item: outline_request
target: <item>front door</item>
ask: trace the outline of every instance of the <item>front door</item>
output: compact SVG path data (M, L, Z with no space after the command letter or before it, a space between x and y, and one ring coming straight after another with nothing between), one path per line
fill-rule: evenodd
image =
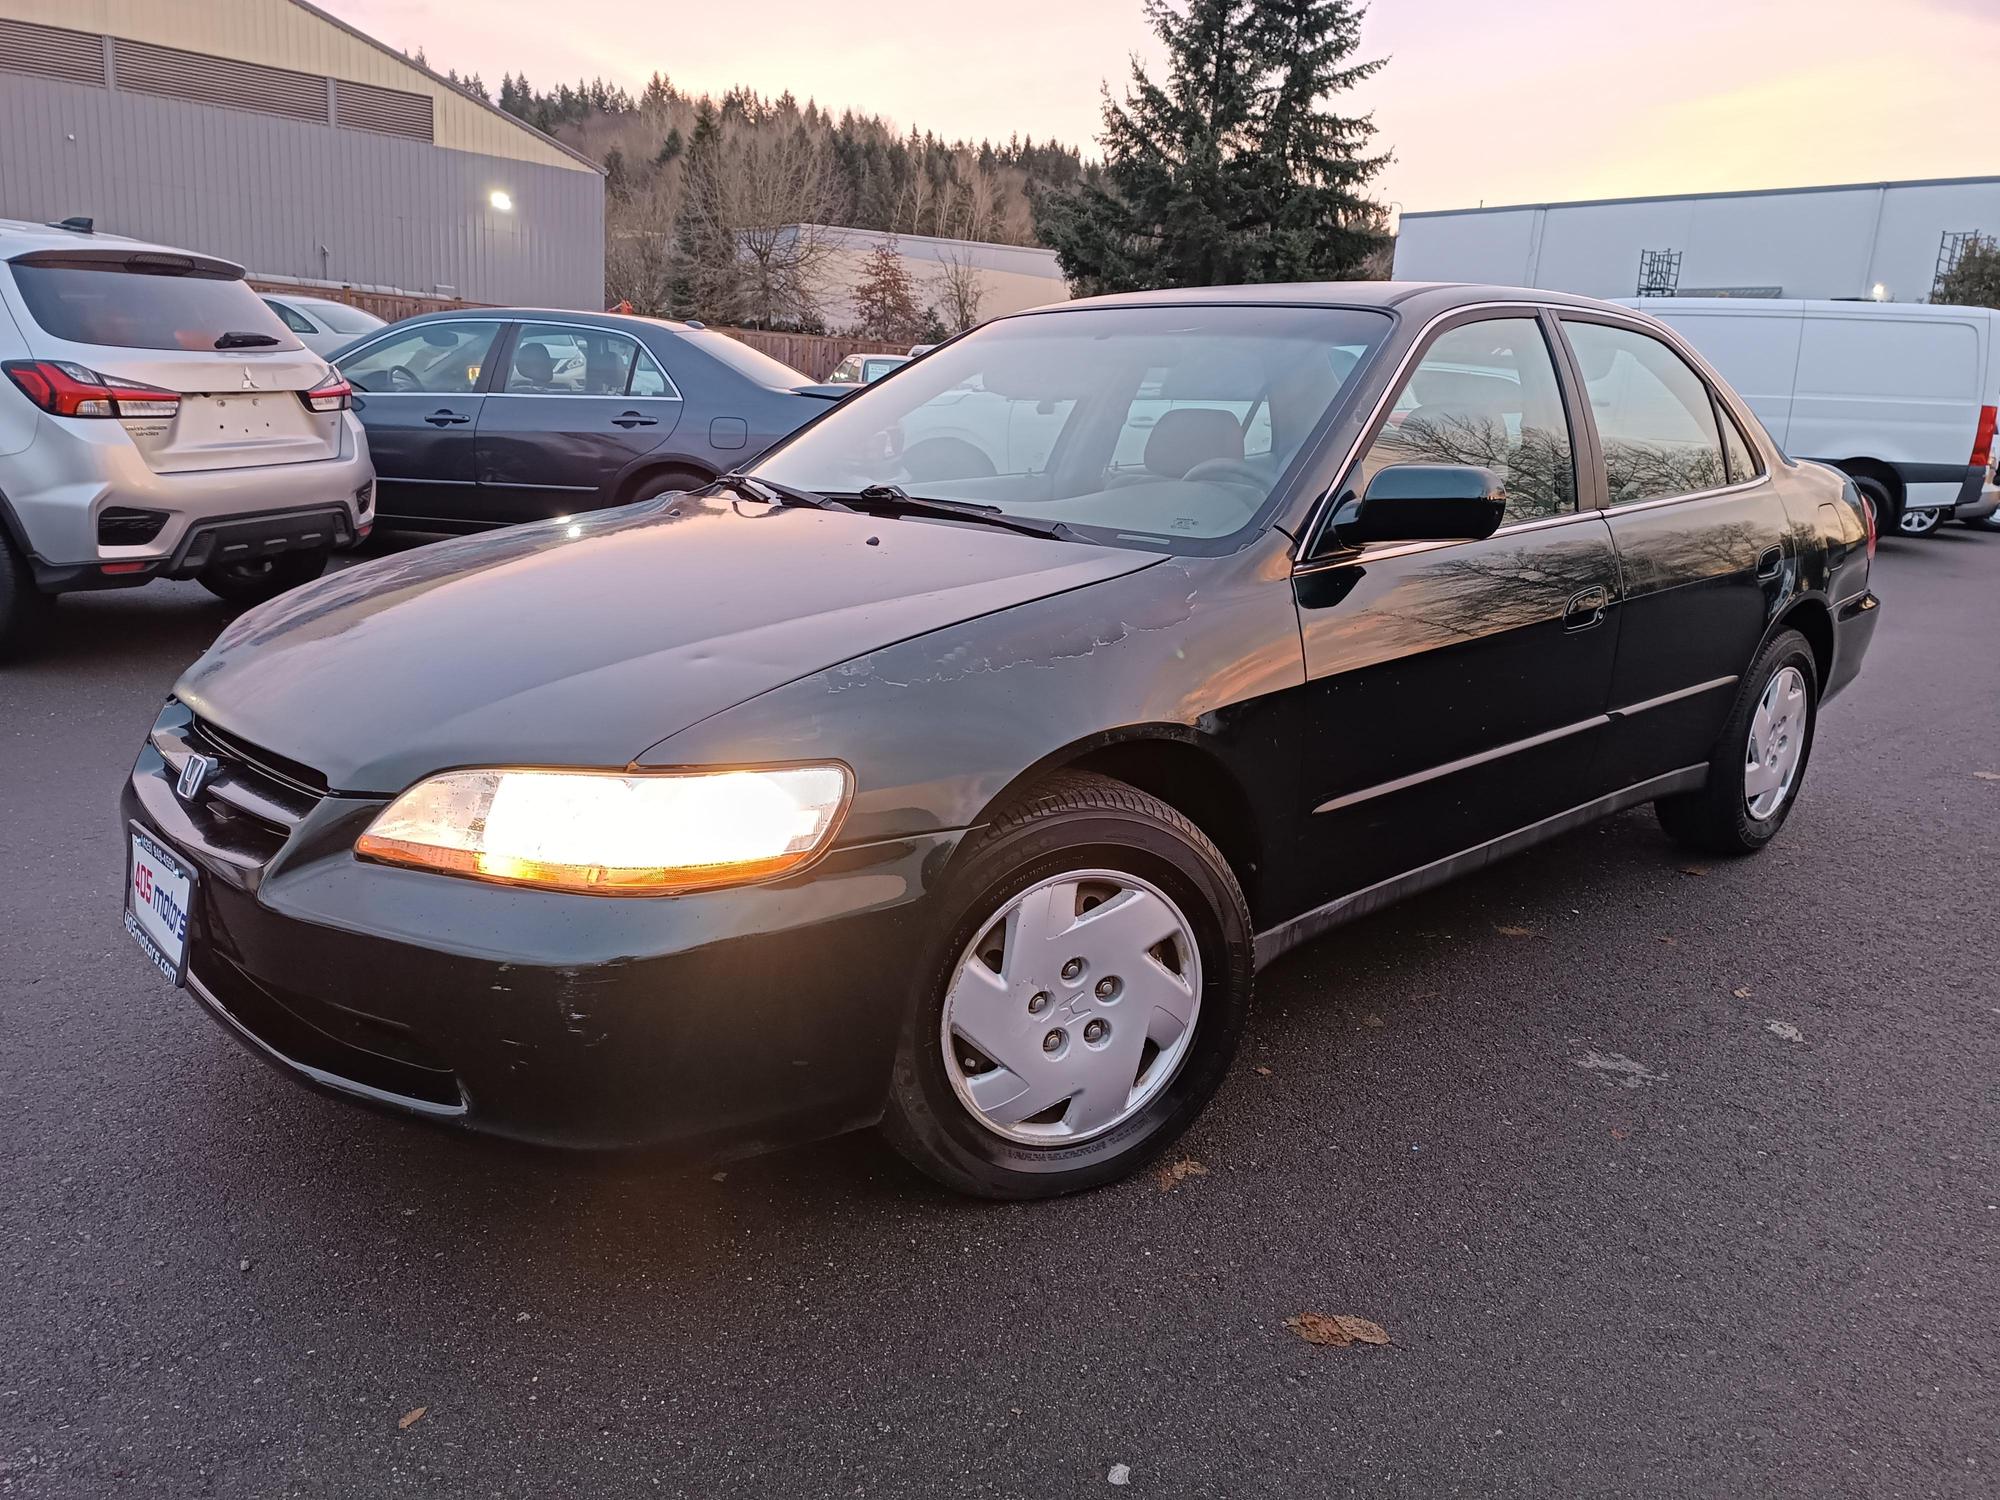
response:
M378 481L377 510L383 520L408 523L449 522L463 514L476 481L474 445L487 361L501 323L469 320L419 323L366 345L339 361L338 368L353 389L353 406L365 429Z
M1747 438L1701 376L1664 340L1613 318L1565 311L1559 320L1579 373L1603 466L1598 479L1625 580L1624 619L1609 699L1616 720L1605 742L1605 773L1625 785L1708 762L1739 683L1787 588L1795 550L1782 500Z
M499 524L553 517L614 502L619 479L635 461L663 443L679 421L683 401L651 354L630 336L609 330L570 325L525 323L514 340L504 379L496 380L478 423L479 520Z
M1303 764L1305 854L1319 889L1301 893L1301 905L1319 905L1477 846L1591 800L1601 790L1591 781L1620 624L1620 580L1609 527L1595 510L1579 511L1572 423L1543 319L1527 309L1504 316L1473 314L1433 337L1344 485L1359 494L1379 469L1397 463L1477 464L1501 475L1510 495L1503 527L1484 541L1389 543L1344 548L1329 534L1295 573L1311 707Z

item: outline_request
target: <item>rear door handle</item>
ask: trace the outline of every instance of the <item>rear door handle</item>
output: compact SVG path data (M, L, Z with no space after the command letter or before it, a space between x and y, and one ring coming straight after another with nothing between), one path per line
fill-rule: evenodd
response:
M1564 629L1568 631L1579 631L1596 626L1604 620L1610 600L1607 589L1601 586L1594 586L1576 594L1568 601L1563 615Z
M635 427L657 425L657 419L632 411L626 411L611 419L613 424L629 430Z
M1757 577L1767 580L1777 577L1780 571L1782 558L1780 547L1772 547L1763 552L1758 558L1757 567Z
M471 420L469 415L456 413L441 408L423 419L428 423L439 427L466 423Z

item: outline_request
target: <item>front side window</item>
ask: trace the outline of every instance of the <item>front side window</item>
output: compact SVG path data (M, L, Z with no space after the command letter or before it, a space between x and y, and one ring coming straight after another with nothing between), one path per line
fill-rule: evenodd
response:
M1552 357L1539 322L1530 316L1472 322L1446 331L1430 344L1363 458L1352 488L1359 494L1382 467L1408 463L1471 465L1492 470L1507 487L1506 523L1572 513L1576 506L1576 479L1572 440Z
M438 322L417 325L366 347L336 362L341 374L357 389L371 393L466 394L476 389L499 324L488 322Z
M548 325L525 324L517 338L503 390L513 394L613 396L625 394L639 347L631 337L607 331Z
M1566 319L1563 326L1583 374L1586 394L1604 454L1609 504L1616 506L1697 493L1723 486L1729 481L1709 388L1676 352L1654 337L1632 329Z
M774 450L753 471L772 480L838 495L890 483L918 497L973 502L1026 518L1063 522L1094 540L1168 550L1221 551L1256 525L1352 376L1390 330L1387 316L1364 309L1211 305L1086 308L1004 318L931 353L887 382L871 385Z
M314 333L318 331L312 323L301 314L283 303L265 298L265 305L285 323L286 327L296 333Z
M315 301L310 304L312 312L331 331L342 334L357 335L385 326L384 320L364 309L333 301Z

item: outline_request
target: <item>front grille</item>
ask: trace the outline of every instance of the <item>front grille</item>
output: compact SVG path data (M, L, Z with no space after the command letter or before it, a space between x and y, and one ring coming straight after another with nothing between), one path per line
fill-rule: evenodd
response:
M327 792L324 778L307 766L246 745L194 716L183 706L171 701L155 726L151 740L165 762L168 779L177 784L192 755L208 756L219 763L194 795L181 803L203 838L218 852L246 865L262 866L277 854Z
M99 514L97 525L97 540L101 546L134 546L148 544L160 533L168 518L165 512L122 507L108 507Z

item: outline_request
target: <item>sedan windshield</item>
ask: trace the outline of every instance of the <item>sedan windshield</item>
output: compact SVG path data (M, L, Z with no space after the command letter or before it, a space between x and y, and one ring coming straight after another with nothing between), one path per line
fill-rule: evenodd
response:
M838 497L889 485L916 497L968 502L1022 518L1063 523L1094 540L1189 551L1222 551L1261 519L1273 494L1350 379L1390 327L1386 315L1358 309L1210 305L1088 308L1004 319L930 354L882 385L867 387L753 467L757 476Z

